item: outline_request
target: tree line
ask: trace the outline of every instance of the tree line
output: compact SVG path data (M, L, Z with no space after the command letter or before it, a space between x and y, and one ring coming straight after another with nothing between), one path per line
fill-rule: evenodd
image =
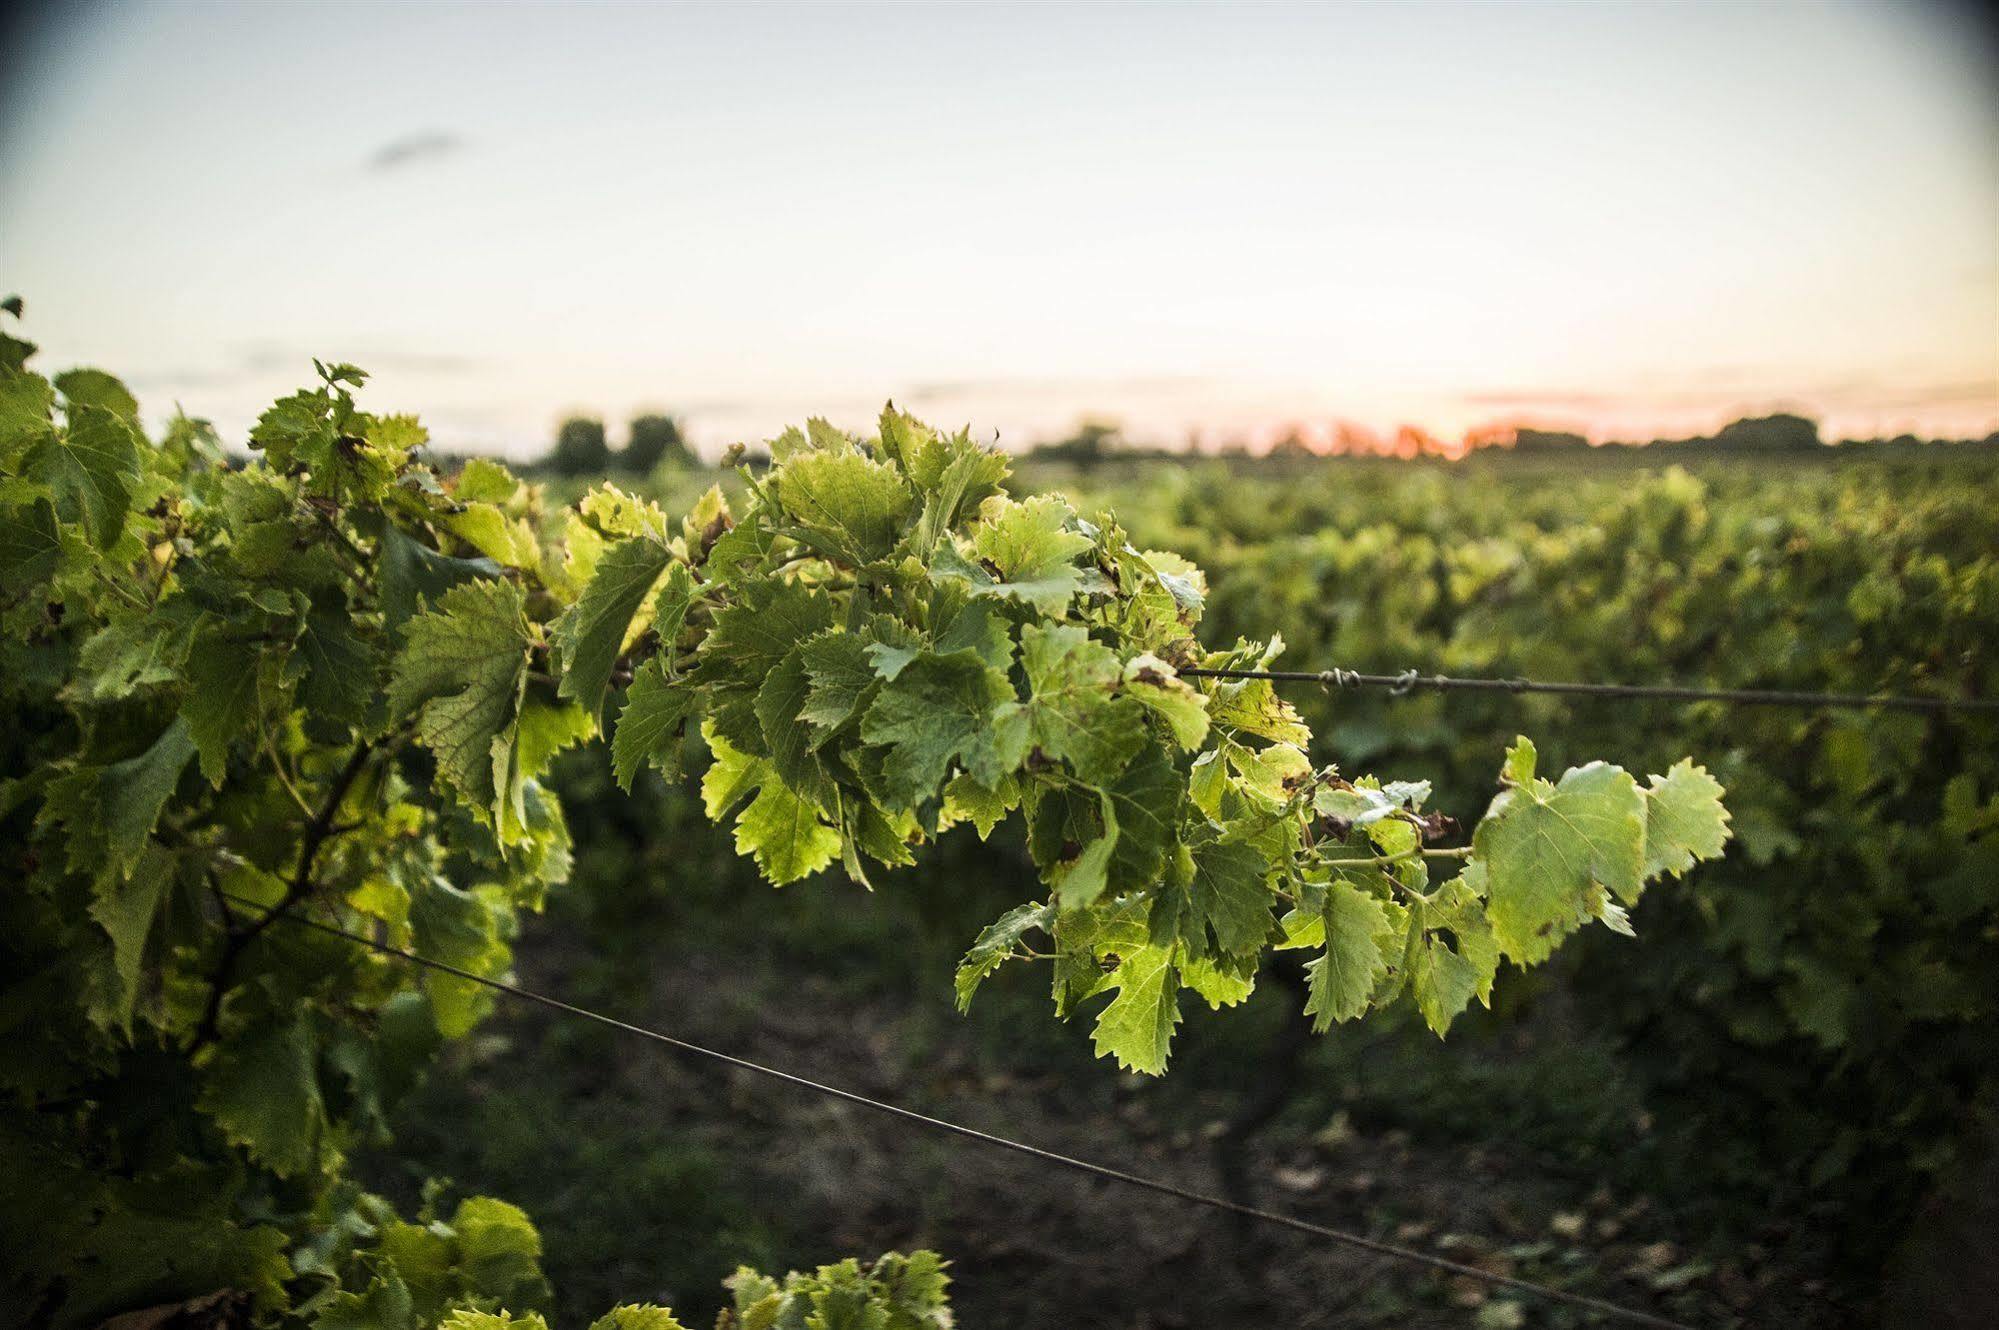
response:
M1297 460L1344 455L1408 457L1506 453L1535 457L1581 457L1596 453L1623 454L1633 448L1656 448L1679 454L1758 456L1817 454L1832 447L1851 452L1938 446L1999 448L1999 433L1980 439L1924 439L1909 433L1892 438L1827 440L1816 420L1793 413L1735 419L1711 435L1593 444L1581 433L1524 426L1480 434L1454 450L1419 431L1406 429L1392 441L1361 438L1348 429L1331 449L1315 446L1295 428L1262 455L1275 460ZM691 447L680 418L662 413L644 413L630 420L624 445L613 449L603 418L577 415L562 421L550 450L525 470L568 477L586 477L613 474L648 475L662 466L697 468L705 465ZM1031 461L1064 463L1085 468L1112 461L1182 460L1197 451L1147 446L1130 441L1116 424L1088 418L1064 438L1037 443L1025 455ZM1245 445L1223 447L1217 455L1243 460L1256 459ZM744 457L754 465L768 459L754 447Z
M1791 412L1733 420L1711 435L1643 440L1614 440L1595 445L1582 433L1522 426L1479 430L1455 444L1408 425L1391 436L1379 436L1352 425L1336 425L1328 438L1314 439L1295 426L1259 454L1240 441L1207 453L1194 444L1183 450L1143 445L1129 440L1115 424L1093 419L1082 422L1065 438L1036 445L1025 454L1029 460L1064 463L1086 469L1111 461L1182 460L1191 455L1212 455L1236 461L1305 461L1350 456L1409 460L1424 457L1454 458L1473 454L1576 459L1592 455L1628 455L1635 449L1657 449L1675 456L1821 456L1832 450L1850 454L1920 448L1999 449L1999 432L1975 439L1927 439L1908 433L1890 438L1826 439L1817 420Z

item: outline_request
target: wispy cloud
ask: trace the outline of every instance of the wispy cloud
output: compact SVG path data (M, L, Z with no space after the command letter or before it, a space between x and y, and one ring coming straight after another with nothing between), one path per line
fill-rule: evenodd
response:
M377 148L367 159L367 168L374 172L388 172L450 156L464 150L466 142L460 135L446 131L424 129L393 140Z

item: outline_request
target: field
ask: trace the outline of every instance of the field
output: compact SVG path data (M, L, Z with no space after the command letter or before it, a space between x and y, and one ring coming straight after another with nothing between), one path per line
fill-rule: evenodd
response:
M1243 1014L1194 1014L1172 1075L1138 1085L1095 1061L1019 987L990 989L965 1019L950 1011L950 969L966 938L1018 896L1034 867L1019 842L944 841L935 864L889 876L868 899L834 879L769 894L683 788L652 781L629 803L582 757L564 770L582 882L522 948L525 974L664 1029L1002 1132L1527 1273L1567 1281L1708 1325L1738 1317L1838 1326L1868 1314L1918 1203L1980 1129L1967 1093L1994 1071L1976 1031L1994 1010L1995 756L1991 720L1523 697L1293 691L1317 738L1314 758L1435 779L1441 808L1470 823L1506 743L1526 732L1555 760L1598 755L1647 771L1690 751L1727 785L1737 836L1728 858L1649 896L1634 916L1638 939L1589 935L1558 970L1508 976L1498 1010L1438 1041L1413 1018L1305 1037L1284 975ZM1024 483L1118 513L1142 547L1182 550L1209 571L1208 642L1281 631L1295 667L1988 695L1999 687L1999 520L1991 461L1718 462L1688 469L1607 458L1566 465L1497 457L1462 465L1348 462L1029 468ZM1073 1325L1460 1324L1485 1293L1064 1178L959 1143L910 1141L896 1125L565 1029L532 1012L503 1015L457 1075L439 1077L403 1125L383 1183L439 1172L523 1202L543 1225L552 1276L573 1316L637 1289L697 1301L738 1259L806 1266L845 1251L928 1244L959 1258L956 1304L965 1324L1031 1324L1052 1305ZM662 477L660 491L686 501L692 476Z
M531 484L486 459L434 471L418 422L361 408L362 372L339 364L261 417L246 460L184 417L151 437L124 385L94 370L42 378L14 338L0 341L6 847L21 885L0 908L3 1227L35 1238L7 1252L0 1287L27 1326L95 1326L124 1311L197 1324L466 1329L595 1326L949 1326L932 1250L950 1261L958 1325L1583 1325L1592 1315L1495 1276L1697 1324L1941 1324L1989 1304L1999 946L1999 720L1985 712L1728 705L1272 684L1274 666L1989 699L1999 694L1999 503L1991 452L1918 449L1794 458L1486 457L1455 465L1312 460L1024 465L890 411L867 439L814 422L740 474L665 467L629 489ZM1043 1167L495 994L509 979L628 1021L988 1131L1462 1263L1454 1276Z

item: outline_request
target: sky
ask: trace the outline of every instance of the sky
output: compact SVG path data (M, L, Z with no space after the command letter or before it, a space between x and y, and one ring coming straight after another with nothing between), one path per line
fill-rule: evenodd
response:
M369 367L368 406L421 412L443 446L534 455L572 410L623 420L642 408L680 413L707 454L815 414L861 428L888 397L930 420L1024 446L1098 415L1145 442L1209 445L1414 425L1443 437L1519 422L1619 438L1706 432L1741 414L1791 408L1823 418L1828 435L1980 435L1999 427L1999 48L1971 9L1938 3L1670 3L776 6L156 3L52 8L7 39L0 91L0 285L23 296L45 369L92 363L125 376L155 419L180 406L239 438L263 403L309 379L312 355Z

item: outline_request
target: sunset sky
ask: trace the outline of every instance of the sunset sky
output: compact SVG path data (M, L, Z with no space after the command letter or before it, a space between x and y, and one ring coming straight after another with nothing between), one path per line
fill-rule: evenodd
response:
M539 452L565 412L679 411L708 453L813 413L858 426L887 398L1023 446L1097 413L1148 441L1264 442L1291 425L1419 426L1443 435L1518 420L1617 437L1706 431L1742 413L1788 407L1826 418L1828 434L1982 434L1999 426L1999 78L1991 30L1947 4L1765 3L662 8L114 4L46 16L13 38L0 83L0 285L23 296L48 369L86 361L123 373L156 416L177 402L239 436L261 403L299 383L317 354L373 369L371 405L420 411L447 446Z

